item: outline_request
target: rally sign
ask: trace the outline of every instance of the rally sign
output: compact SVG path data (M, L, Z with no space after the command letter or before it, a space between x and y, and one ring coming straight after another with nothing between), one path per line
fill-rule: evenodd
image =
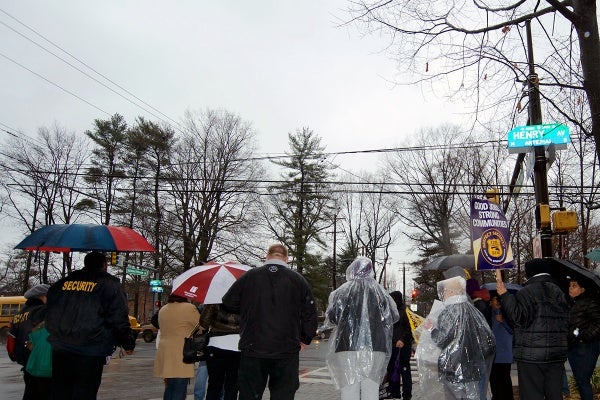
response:
M510 236L509 225L504 214L499 205L492 202L486 199L474 199L471 200L471 228L472 242L475 259L475 270L482 270L503 269L514 268L515 264L512 251L510 244Z

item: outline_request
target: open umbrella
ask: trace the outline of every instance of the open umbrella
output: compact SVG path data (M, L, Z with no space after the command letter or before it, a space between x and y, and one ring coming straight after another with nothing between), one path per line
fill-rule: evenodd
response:
M563 259L549 258L545 258L543 259L548 267L548 271L559 284L565 293L568 293L569 281L574 279L589 290L600 293L600 277L592 271L587 269L572 261Z
M424 268L424 270L446 270L452 267L458 266L467 269L473 270L475 267L475 259L473 254L455 254L451 255L441 256L436 258L427 264Z
M205 304L218 304L222 302L222 297L236 280L251 267L233 262L220 263L216 262L210 262L200 266L192 267L174 279L172 285L172 293Z
M131 251L142 252L154 252L155 250L141 234L128 227L92 224L54 224L45 226L34 231L18 244L15 248L33 251L74 252L80 251L127 252Z
M596 248L584 256L587 258L595 262L600 262L600 248Z

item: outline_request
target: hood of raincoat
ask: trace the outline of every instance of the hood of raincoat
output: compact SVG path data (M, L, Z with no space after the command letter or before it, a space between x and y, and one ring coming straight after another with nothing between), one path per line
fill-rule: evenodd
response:
M366 257L360 257L356 258L349 266L346 271L346 280L349 281L353 280L370 278L374 279L374 272L372 263L370 259Z

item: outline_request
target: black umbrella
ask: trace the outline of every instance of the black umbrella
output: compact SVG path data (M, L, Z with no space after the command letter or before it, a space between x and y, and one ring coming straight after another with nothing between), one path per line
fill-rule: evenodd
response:
M587 269L572 261L568 260L552 258L544 258L543 260L548 267L548 271L567 294L570 280L575 280L587 289L600 294L600 277L592 271Z
M424 270L446 270L450 268L455 266L460 267L467 269L473 270L475 267L475 259L473 254L452 254L454 255L449 255L438 257L433 260L427 264L424 268Z

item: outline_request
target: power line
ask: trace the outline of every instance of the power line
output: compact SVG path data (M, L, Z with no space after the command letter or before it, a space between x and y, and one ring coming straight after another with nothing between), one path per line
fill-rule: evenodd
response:
M104 110L87 100L68 90L29 68L13 59L9 57L2 53L0 53L0 57L1 56L17 65L22 68L37 76L50 84L62 90L68 94L82 101L101 112L110 116L111 114Z
M179 128L181 125L170 117L146 102L122 86L115 82L92 67L38 32L0 8L0 11L34 33L41 38L52 45L104 79L134 98L153 110L160 114L172 122ZM0 24L1 24L37 46L65 63L73 68L121 97L132 104L138 107L149 114L165 122L163 119L115 90L87 73L37 42L26 36L12 27L1 21Z

